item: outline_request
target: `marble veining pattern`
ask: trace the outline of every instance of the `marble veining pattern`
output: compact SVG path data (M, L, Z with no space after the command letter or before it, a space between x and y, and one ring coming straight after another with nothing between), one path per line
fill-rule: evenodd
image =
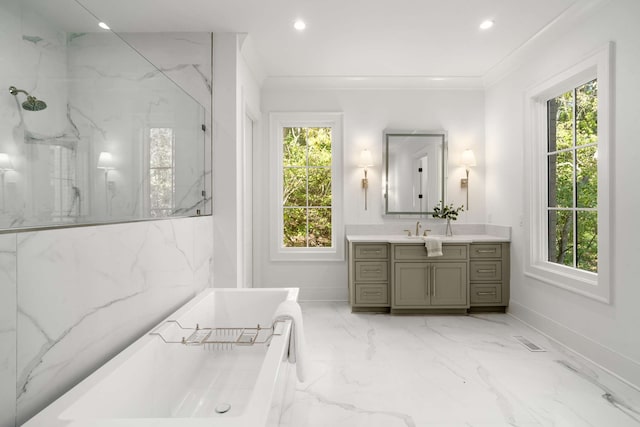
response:
M211 254L210 247L211 217L204 217L106 226L29 232L17 235L17 268L20 284L17 291L17 368L13 371L12 388L17 391L17 415L19 423L23 422L143 333L164 316L209 285L208 276Z
M625 427L640 426L640 392L506 314L476 314L468 316L395 316L375 314L351 313L347 303L303 302L305 328L311 362L311 373L307 382L298 384L294 400L282 415L280 427L330 426L334 427L457 426L562 426ZM545 352L530 352L514 336L522 336L543 348Z
M15 382L17 373L15 344L16 338L16 235L0 235L0 426L14 426L16 411L15 403L16 395Z

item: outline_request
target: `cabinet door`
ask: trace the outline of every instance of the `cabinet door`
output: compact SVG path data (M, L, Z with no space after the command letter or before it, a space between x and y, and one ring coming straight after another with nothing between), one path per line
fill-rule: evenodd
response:
M395 263L394 286L394 300L393 302L395 306L410 307L426 307L429 303L429 280L430 264L424 263L417 262L413 263Z
M431 296L431 306L468 306L467 263L456 263L435 263L431 264L432 271Z

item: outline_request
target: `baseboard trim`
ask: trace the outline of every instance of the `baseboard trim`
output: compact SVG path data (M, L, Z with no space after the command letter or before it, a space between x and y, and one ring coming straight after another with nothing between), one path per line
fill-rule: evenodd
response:
M511 300L507 314L524 323L572 353L595 365L629 386L640 391L640 362L631 359L573 330L542 314Z

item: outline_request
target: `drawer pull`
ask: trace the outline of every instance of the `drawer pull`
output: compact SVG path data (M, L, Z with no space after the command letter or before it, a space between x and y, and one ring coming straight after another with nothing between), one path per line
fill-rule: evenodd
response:
M475 271L478 273L496 273L496 270L494 269L479 269Z
M379 249L373 250L369 249L367 250L362 250L362 253L365 254L380 254L381 252L381 250Z
M496 292L494 291L492 292L476 292L476 295L481 296L488 295L495 296L496 294Z
M381 273L381 269L380 268L376 269L364 269L363 267L362 272L363 273Z
M382 293L380 292L363 292L363 296L382 296Z
M496 249L480 249L476 251L479 253L496 253Z

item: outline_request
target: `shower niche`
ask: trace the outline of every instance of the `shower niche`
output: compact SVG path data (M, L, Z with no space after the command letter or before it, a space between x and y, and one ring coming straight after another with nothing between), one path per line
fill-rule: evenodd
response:
M0 70L0 116L0 191L2 203L0 210L0 230L65 226L132 221L168 217L206 215L211 213L211 171L209 122L204 105L209 102L211 93L210 70L206 69L207 57L158 68L139 52L154 54L153 49L149 50L148 36L115 32L100 28L96 17L74 0L10 0L0 4L0 25L7 30L1 35L5 57L14 59ZM183 75L188 94L174 81L179 81L179 72ZM156 49L166 48L157 42Z

